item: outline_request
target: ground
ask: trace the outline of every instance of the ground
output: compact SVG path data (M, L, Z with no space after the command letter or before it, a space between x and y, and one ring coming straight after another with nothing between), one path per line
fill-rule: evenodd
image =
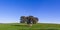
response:
M1 22L0 26L0 30L60 30L60 24L49 24L45 23L47 24L41 23L35 24L34 23L32 27L28 27L27 24L15 23L3 24Z

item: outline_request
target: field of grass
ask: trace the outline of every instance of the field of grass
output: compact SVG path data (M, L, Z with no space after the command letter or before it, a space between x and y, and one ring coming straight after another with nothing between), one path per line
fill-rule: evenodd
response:
M23 24L19 23L21 24L17 23L12 23L8 24L0 24L0 30L60 30L60 24L47 24L41 23L35 24L34 23L32 27L28 27L27 24Z

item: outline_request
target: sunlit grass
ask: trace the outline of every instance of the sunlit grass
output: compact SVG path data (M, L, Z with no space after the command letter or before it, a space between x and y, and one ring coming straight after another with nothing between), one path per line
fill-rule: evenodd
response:
M43 24L41 23L37 24L33 24L33 26L32 27L28 27L27 24L16 23L13 23L9 24L0 24L0 30L41 30L39 29L45 30L49 29L54 30L52 29L56 30L59 29L60 30L60 24Z

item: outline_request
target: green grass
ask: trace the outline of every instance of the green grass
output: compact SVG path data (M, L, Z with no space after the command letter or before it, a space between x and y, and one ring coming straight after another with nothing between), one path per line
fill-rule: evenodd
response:
M9 24L0 24L0 30L60 30L60 24L42 24L44 23L33 24L33 26L32 27L28 27L27 24L23 24L19 23L21 24L17 23L13 23Z

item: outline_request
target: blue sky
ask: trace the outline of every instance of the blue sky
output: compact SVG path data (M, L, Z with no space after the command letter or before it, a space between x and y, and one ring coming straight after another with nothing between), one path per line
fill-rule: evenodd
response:
M0 0L0 23L8 23L19 22L20 16L27 16L32 15L39 18L39 22L42 23L60 23L60 0Z

